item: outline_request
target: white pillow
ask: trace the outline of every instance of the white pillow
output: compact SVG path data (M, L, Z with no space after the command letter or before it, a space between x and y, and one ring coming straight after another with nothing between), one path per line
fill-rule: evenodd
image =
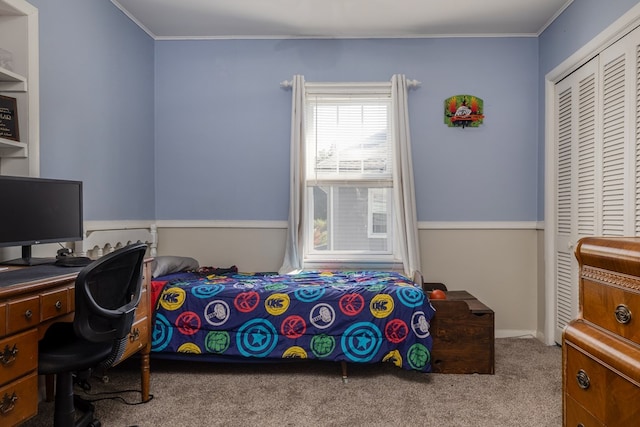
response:
M152 262L152 277L154 278L178 272L190 270L195 270L199 268L199 264L198 261L191 257L169 256L156 256Z

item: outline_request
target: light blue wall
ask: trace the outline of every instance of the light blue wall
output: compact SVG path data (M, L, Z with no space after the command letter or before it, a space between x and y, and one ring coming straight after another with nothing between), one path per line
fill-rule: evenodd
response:
M539 180L538 215L539 219L544 219L544 152L545 148L544 135L545 119L544 115L545 101L544 87L546 74L551 71L578 50L607 28L611 24L640 2L636 0L617 0L613 1L591 0L574 0L569 6L539 37L540 58L539 65L539 93L540 99L539 108L540 122L539 127L540 143L538 155L539 161Z
M84 180L85 184L85 216L87 220L157 219L286 220L288 196L290 93L279 88L279 83L297 73L305 75L308 81L361 81L388 80L394 72L422 81L422 87L409 94L419 221L527 221L543 219L544 177L544 75L638 2L629 0L577 0L538 38L460 38L442 39L154 41L106 0L31 0L40 14L41 152L41 176ZM443 99L455 94L471 94L485 99L485 124L477 129L450 129L442 121Z
M153 63L153 40L107 0L29 0L39 10L41 149L41 176L82 180L84 184L84 211L86 220L120 220L153 219L155 215L153 164L154 137L153 130Z
M422 221L528 221L537 219L537 84L538 46L536 38L452 38L448 39L286 40L258 40L156 41L156 165L156 219L287 220L291 93L280 88L278 83L296 74L304 74L307 81L388 81L394 72L422 82L422 87L409 93L418 218ZM456 94L471 94L484 99L485 124L479 128L453 129L443 124L444 99Z

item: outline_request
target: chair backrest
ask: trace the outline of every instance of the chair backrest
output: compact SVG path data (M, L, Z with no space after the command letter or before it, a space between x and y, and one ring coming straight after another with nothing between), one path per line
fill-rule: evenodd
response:
M88 265L80 271L75 283L75 308L74 329L77 334L87 340L94 342L116 341L123 340L128 334L132 326L135 315L135 310L140 300L141 294L143 261L147 247L143 242L129 245L106 255Z

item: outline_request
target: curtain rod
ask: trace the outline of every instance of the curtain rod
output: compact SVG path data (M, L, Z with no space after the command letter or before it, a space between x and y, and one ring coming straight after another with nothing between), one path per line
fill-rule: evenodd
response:
M417 80L413 79L407 79L407 86L409 89L413 89L417 88L421 86L421 82ZM280 83L280 87L284 89L291 89L293 82L292 80L285 80ZM337 85L351 86L356 85L372 85L372 83L330 83L328 84ZM375 84L381 84L376 82ZM382 83L386 85L386 82ZM313 84L315 83L310 83Z

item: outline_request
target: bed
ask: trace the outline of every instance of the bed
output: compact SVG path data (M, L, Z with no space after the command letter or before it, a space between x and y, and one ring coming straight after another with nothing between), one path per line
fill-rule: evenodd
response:
M75 244L75 253L97 258L129 243L146 242L149 247L149 257L154 257L151 293L154 316L152 336L152 357L176 360L230 362L276 362L305 359L340 362L345 381L347 363L391 363L403 369L430 372L432 343L430 324L435 312L421 288L405 277L396 273L371 271L320 271L281 276L273 273L240 273L236 267L226 268L201 267L191 257L157 256L158 235L154 224L126 223L116 227L110 224L85 224L85 239Z
M227 269L204 268L162 275L151 280L152 304L155 308L151 356L191 360L232 361L282 361L286 359L310 359L342 363L344 380L346 380L346 363L367 363L390 362L403 369L430 373L432 340L428 326L435 312L421 288L405 277L397 273L374 271L311 271L293 275L242 273L233 267Z

